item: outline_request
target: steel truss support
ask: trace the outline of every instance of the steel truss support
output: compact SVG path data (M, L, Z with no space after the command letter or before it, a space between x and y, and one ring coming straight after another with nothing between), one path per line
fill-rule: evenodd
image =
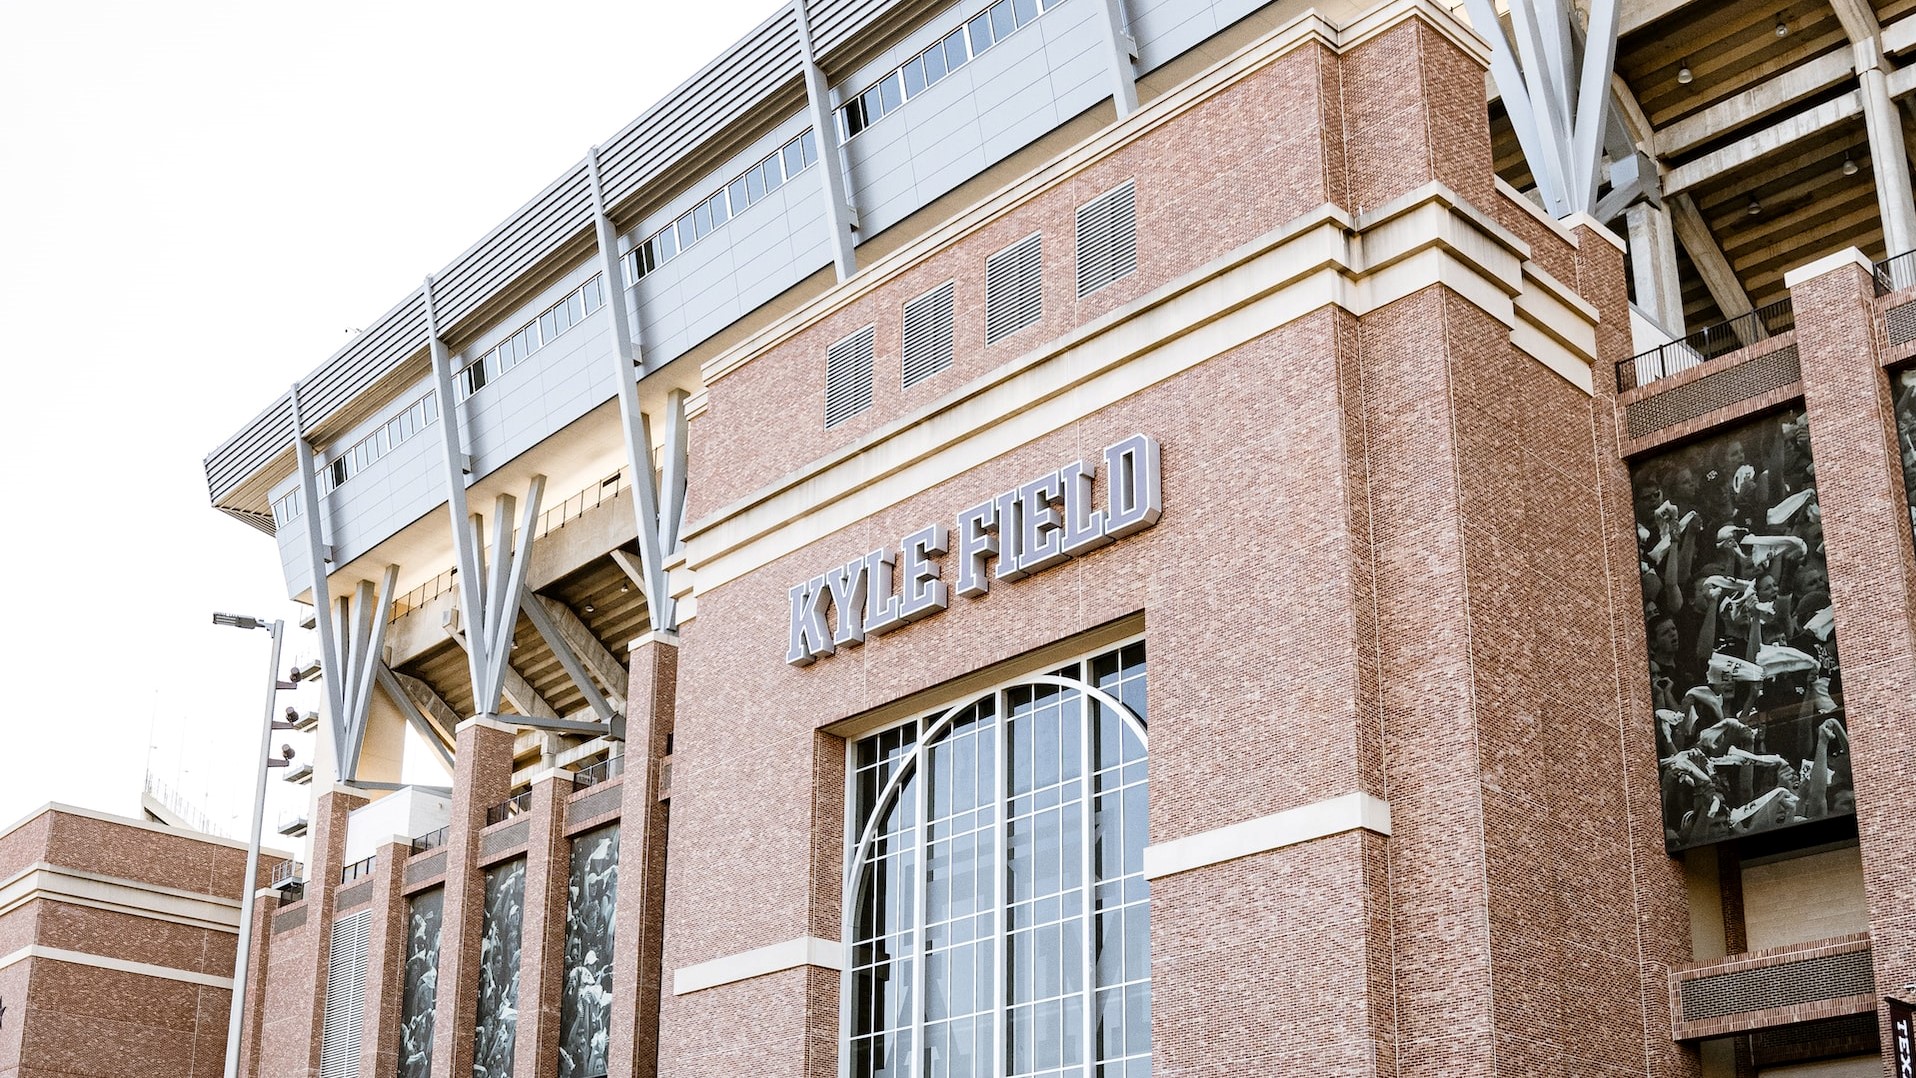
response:
M1121 120L1136 112L1139 106L1136 84L1136 65L1139 59L1139 48L1130 30L1123 0L1102 0L1103 19L1107 42L1107 57L1112 80L1112 97L1117 116Z
M626 305L627 292L614 224L608 214L595 148L587 157L601 267L605 277L614 341L617 390L628 469L633 478L634 506L643 570L637 580L646 599L653 630L674 631L677 625L675 605L667 584L663 560L676 549L683 514L686 479L687 430L685 413L687 394L679 389L666 392L662 463L655 453L651 418L643 411L638 394L638 377L646 372L642 343L637 336ZM829 156L821 138L821 158Z
M1588 29L1580 57L1576 42L1575 12L1568 0L1514 0L1510 5L1512 35L1506 35L1491 0L1466 0L1471 22L1492 47L1492 74L1547 210L1558 218L1595 209L1618 31L1620 0L1590 0Z
M801 70L807 92L807 102L819 155L821 195L825 202L833 242L834 264L839 282L847 281L856 273L855 232L858 226L856 207L850 191L847 160L844 154L826 77L816 61L805 0L791 0L799 42Z
M1832 5L1852 45L1884 239L1889 256L1916 250L1916 203L1913 198L1902 120L1890 92L1880 24L1872 7L1861 0L1832 0Z
M449 707L423 682L408 678L412 685L402 684L399 676L381 661L374 668L376 683L398 707L409 723L433 749L445 767L450 770L454 763L451 747L447 745L445 729L456 729L458 720ZM420 696L422 690L425 699L436 705L434 717L430 718L424 713L428 705L422 703Z
M335 604L330 594L327 564L333 552L323 541L324 506L319 497L314 450L306 435L299 402L299 388L296 383L290 390L294 445L304 512L306 548L317 631L320 635L326 719L334 748L335 779L354 779L365 732L374 675L372 667L379 663L399 566L388 565L377 592L370 581L359 581L351 597L341 596Z
M600 719L608 725L624 711L623 691L625 671L572 610L560 601L529 592L523 602L524 612Z

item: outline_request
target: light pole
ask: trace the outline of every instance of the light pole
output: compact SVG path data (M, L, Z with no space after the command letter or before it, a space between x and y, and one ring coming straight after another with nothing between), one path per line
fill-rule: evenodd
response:
M271 741L274 730L287 725L275 721L276 693L283 688L293 688L292 683L280 681L278 673L284 622L241 615L213 613L213 624L243 629L269 629L272 638L271 655L268 666L259 768L243 887L241 917L237 942L224 1071L225 1078L237 1078L239 1062L239 1044L248 982L250 947L255 911L255 895L267 780L270 767L283 762L271 759Z

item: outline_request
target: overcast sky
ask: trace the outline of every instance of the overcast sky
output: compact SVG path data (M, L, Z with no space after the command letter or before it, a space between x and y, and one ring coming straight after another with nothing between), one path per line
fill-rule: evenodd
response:
M346 330L367 325L612 133L777 9L777 0L516 5L480 0L334 0L314 6L186 0L71 4L0 0L0 461L0 568L0 829L49 800L135 816L146 769L205 807L219 828L243 837L254 781L268 637L209 625L213 609L292 618L272 539L209 509L202 460L207 453L344 343ZM275 780L266 828L304 799ZM292 633L288 657L317 650L310 633Z

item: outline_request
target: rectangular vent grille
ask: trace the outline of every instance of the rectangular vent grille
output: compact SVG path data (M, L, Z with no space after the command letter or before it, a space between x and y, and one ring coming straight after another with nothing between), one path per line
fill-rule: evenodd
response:
M1081 298L1132 273L1136 268L1135 184L1132 180L1127 182L1079 208L1077 212L1077 245L1076 274L1077 294Z
M1891 347L1899 347L1907 344L1916 339L1916 302L1909 302L1889 309L1885 314L1886 328Z
M1870 950L1858 950L1826 955L1781 965L1748 969L1681 982L1682 1022L1696 1022L1735 1014L1876 993Z
M1042 234L1035 234L987 258L986 270L986 343L990 344L1038 322L1042 316Z
M873 354L874 326L868 326L832 345L828 352L825 394L825 425L828 430L869 409L873 399Z
M1801 379L1799 353L1794 343L1674 388L1650 394L1626 406L1626 425L1629 438L1642 438L1661 430L1746 401L1752 400L1790 385Z
M364 1022L366 978L368 961L370 914L369 910L335 919L327 959L327 977L322 1017L320 1078L348 1078L357 1074Z
M953 304L954 282L947 283L907 303L903 315L902 387L908 389L952 365L953 359Z

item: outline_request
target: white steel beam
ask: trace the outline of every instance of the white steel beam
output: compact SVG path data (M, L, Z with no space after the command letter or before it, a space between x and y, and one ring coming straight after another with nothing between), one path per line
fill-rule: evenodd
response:
M519 717L530 718L558 718L558 713L517 670L508 664L503 673L501 696L519 712ZM470 654L475 648L470 636L463 628L457 631L448 630L448 636ZM490 717L511 720L512 716L500 716L495 709Z
M820 192L824 201L833 244L834 264L839 282L850 279L857 271L855 252L856 209L850 190L847 165L828 83L816 60L805 0L792 0L799 45L801 68L820 166Z
M1646 201L1637 203L1625 210L1632 277L1638 306L1656 322L1659 328L1677 339L1685 332L1685 320L1677 264L1675 235L1667 208Z
M470 540L470 515L466 484L471 462L462 445L459 399L454 388L450 354L439 333L433 294L433 280L429 275L422 286L429 350L439 406L444 469L447 487L448 506L459 588L460 606L468 619L478 618L484 609L479 557ZM467 648L469 672L475 702L481 699L486 679L479 649ZM618 297L610 297L607 304L613 306ZM485 714L485 709L479 706L476 713Z
M328 710L328 721L337 725L344 711L343 686L347 676L340 662L340 650L332 626L326 562L330 559L330 551L324 544L322 532L323 505L319 497L312 446L306 437L299 401L299 386L295 382L289 391L293 438L302 499L304 504L306 551L316 626L320 637L322 661L322 685Z
M660 548L667 556L677 551L683 522L687 481L687 455L689 434L686 413L688 394L681 390L673 390L667 394L663 452L664 456L661 466L658 527L660 535ZM660 576L663 587L663 567L661 563Z
M1136 63L1139 57L1138 45L1130 32L1127 14L1122 0L1102 0L1102 13L1107 45L1107 56L1112 82L1112 97L1117 117L1121 120L1136 112L1139 106L1136 84Z
M490 605L486 612L490 630L484 641L489 669L485 713L494 713L509 664L513 635L524 589L524 579L530 560L530 549L546 478L543 474L530 479L516 540L507 555L509 534L506 530L514 501L509 495L501 494L496 501L494 528L499 532L496 557L504 555L510 559L499 588L488 596Z
M433 720L435 735L449 749L455 745L457 727L462 717L424 680L397 671L382 663L378 672L379 683L391 693L395 687L411 700L415 706Z
M341 780L352 781L357 777L357 765L363 745L376 669L383 664L384 641L396 588L399 566L387 565L378 589L369 581L361 581L357 586L349 608L344 599L340 605L340 626L353 625L351 650L345 657L342 716L333 726Z

